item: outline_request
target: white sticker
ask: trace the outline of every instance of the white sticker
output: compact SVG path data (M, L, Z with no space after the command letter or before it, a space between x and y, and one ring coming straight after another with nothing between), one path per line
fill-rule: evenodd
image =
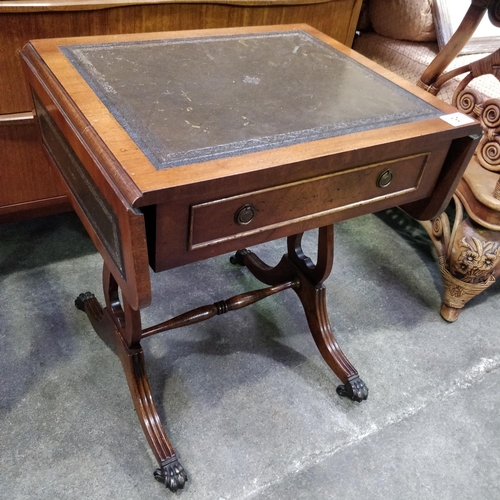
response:
M455 112L457 113L454 113L442 116L440 118L453 126L458 126L467 124L475 122L474 121L474 120L468 116L460 112Z

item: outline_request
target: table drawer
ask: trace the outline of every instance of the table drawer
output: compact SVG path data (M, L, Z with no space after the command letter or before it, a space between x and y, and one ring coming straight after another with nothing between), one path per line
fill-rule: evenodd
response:
M361 166L356 168L254 191L235 196L193 205L190 214L189 250L193 250L199 248L273 229L285 225L325 215L382 199L391 198L417 189L428 164L430 153L422 153L406 157L379 163Z

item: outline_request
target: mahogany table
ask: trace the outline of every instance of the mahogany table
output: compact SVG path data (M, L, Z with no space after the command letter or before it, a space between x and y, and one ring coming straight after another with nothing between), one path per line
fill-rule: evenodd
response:
M444 209L479 139L480 125L430 95L406 83L307 25L282 26L43 40L30 42L21 53L32 93L42 141L49 158L66 183L74 207L103 258L104 310L91 293L80 294L75 305L86 312L98 334L114 347L121 360L141 425L159 464L155 477L173 491L184 486L187 477L166 435L155 408L147 378L141 340L156 333L195 323L245 306L288 288L294 290L303 306L313 338L326 362L340 379L339 394L361 402L369 391L335 340L326 309L324 280L330 275L333 258L333 223L401 204L414 217L430 220ZM143 330L140 311L151 301L150 268L158 272L238 249L231 262L245 266L267 287L196 309ZM268 266L246 247L287 236L287 252L276 267ZM314 264L301 248L302 232L319 227L317 260Z

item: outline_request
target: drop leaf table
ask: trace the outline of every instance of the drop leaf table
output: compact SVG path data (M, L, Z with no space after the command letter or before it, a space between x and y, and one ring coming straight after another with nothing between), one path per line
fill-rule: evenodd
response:
M183 487L188 478L162 426L151 395L141 341L154 334L191 324L243 307L287 289L293 289L304 309L309 328L322 356L341 381L338 393L355 401L367 399L367 387L336 342L327 314L324 282L333 268L333 223L398 205L418 219L432 219L444 209L477 144L480 130L478 123L307 25L276 26L37 40L28 43L21 53L45 152L67 187L73 206L103 258L104 309L90 292L80 294L75 305L86 312L96 331L120 356L140 423L159 465L154 476L173 491ZM230 261L247 269L268 286L189 311L150 328L141 327L141 310L151 302L150 269L159 272L229 252L236 252ZM247 247L286 236L286 253L276 267L269 266ZM304 231L318 229L316 262L305 255L300 242Z

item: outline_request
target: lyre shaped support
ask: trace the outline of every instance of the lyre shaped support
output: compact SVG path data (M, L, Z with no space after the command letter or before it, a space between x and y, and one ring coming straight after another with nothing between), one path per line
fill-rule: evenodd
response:
M323 283L330 274L333 262L333 247L334 229L331 225L318 229L318 242L317 261L315 265L310 258L306 256L302 248L302 233L287 237L287 248L288 252L275 267L270 267L251 251L247 250L239 250L234 257L233 262L246 266L256 278L269 285L275 285L284 281L298 281L298 286L293 287L303 306L311 333L321 354L332 370L343 383L337 389L338 394L359 402L368 398L368 389L337 343L330 324L326 304L326 290Z
M260 280L270 286L265 288L248 292L189 311L157 325L142 330L140 310L135 310L120 293L119 285L105 263L103 271L103 281L106 307L103 309L95 297L89 292L81 294L75 302L76 306L87 314L96 332L114 351L120 359L126 376L131 396L144 433L159 465L153 476L172 491L183 488L187 480L187 474L180 463L163 427L154 403L146 371L146 365L140 341L144 338L164 331L189 325L212 318L213 316L240 309L286 289L293 289L297 294L303 306L312 335L324 359L343 383L337 389L338 394L360 402L368 397L368 389L342 351L336 341L331 328L326 307L326 292L323 282L330 273L333 261L333 225L319 229L317 263L313 263L302 251L302 233L289 237L287 241L288 252L275 267L268 266L249 250L239 250L231 260L234 264L245 265Z

